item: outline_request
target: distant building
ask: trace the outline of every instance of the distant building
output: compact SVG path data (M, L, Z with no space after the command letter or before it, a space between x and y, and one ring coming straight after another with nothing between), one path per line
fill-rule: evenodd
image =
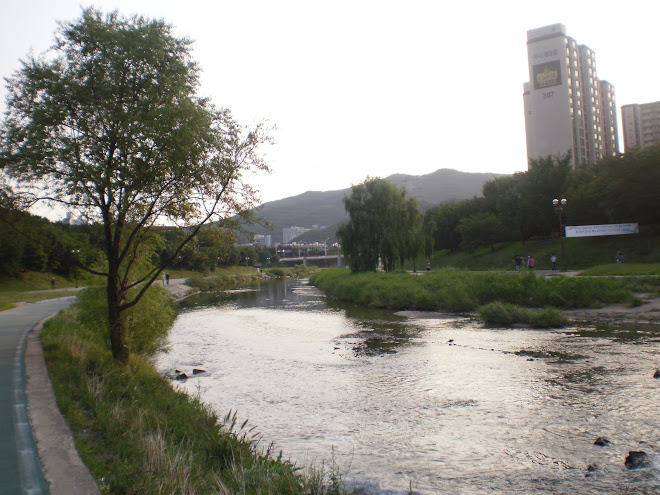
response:
M71 225L80 225L84 224L83 220L82 220L78 218L74 218L71 212L66 212L65 217L65 218L61 220L61 223Z
M536 159L549 156L560 157L571 151L574 168L581 165L592 164L604 157L616 154L618 150L617 123L614 89L610 83L597 79L595 53L585 45L580 45L567 35L564 24L554 24L527 31L528 62L530 82L524 83L524 103L528 159Z
M254 235L254 242L258 244L263 247L268 248L272 247L272 236L270 235Z
M299 236L308 231L312 230L312 229L301 227L293 226L289 228L282 229L283 240L283 244L287 244Z
M621 109L625 151L635 148L642 149L652 145L660 143L660 101L652 103L623 105Z

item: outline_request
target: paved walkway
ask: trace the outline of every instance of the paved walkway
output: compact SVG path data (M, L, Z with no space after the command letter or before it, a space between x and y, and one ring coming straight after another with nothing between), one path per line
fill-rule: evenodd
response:
M38 332L42 321L75 301L74 296L43 301L0 312L0 495L22 494L83 495L99 493L94 481L78 455L69 428L59 412L46 369Z

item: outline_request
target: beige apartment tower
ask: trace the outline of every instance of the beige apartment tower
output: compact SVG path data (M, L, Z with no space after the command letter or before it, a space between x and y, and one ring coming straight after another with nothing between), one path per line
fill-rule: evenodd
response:
M551 156L556 158L571 153L574 168L595 163L603 157L618 154L618 136L614 87L606 81L600 81L597 76L595 54L588 46L579 44L567 35L564 24L555 24L527 31L528 60L530 81L524 84L524 104L528 160Z
M625 105L621 107L622 121L624 136L624 144L626 152L634 148L642 149L656 144L660 144L660 101L652 103Z

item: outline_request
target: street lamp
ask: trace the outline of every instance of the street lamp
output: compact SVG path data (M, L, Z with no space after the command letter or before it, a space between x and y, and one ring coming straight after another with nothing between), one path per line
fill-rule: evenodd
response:
M567 200L563 198L559 199L556 198L551 201L557 214L559 221L560 248L561 252L560 254L561 258L561 271L566 271L565 258L564 238L565 236L563 230L564 229L563 222L563 212L567 204Z
M75 249L71 251L71 252L74 257L74 272L75 284L75 288L78 288L78 280L77 276L78 268L78 258L80 251L81 250Z
M246 264L246 268L248 268L248 265L250 258L248 257L245 258Z

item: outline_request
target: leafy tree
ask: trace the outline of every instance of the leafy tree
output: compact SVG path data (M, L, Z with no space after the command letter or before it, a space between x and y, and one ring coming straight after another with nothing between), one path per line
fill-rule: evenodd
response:
M570 191L568 207L571 220L581 224L620 223L635 222L651 226L656 229L660 227L660 196L657 191L660 184L660 145L639 150L633 149L620 156L606 158L590 169L581 170L579 174L575 174L574 184Z
M470 200L466 200L450 203L434 207L428 210L425 215L425 221L429 228L433 243L435 249L448 249L454 252L460 248L461 240L460 233L458 229L459 224L462 219L474 214L482 212L483 202L478 197Z
M482 246L489 246L494 252L494 243L502 239L502 233L505 229L500 221L493 213L481 213L464 218L460 221L457 229L461 236L461 247L466 250L473 250Z
M176 258L185 244L195 237L203 225L213 220L225 221L235 214L245 214L255 205L254 190L242 180L249 169L268 169L256 150L270 138L261 124L246 134L227 110L217 110L208 100L196 96L199 69L190 56L191 42L174 36L170 25L141 17L124 18L115 12L105 15L88 8L77 21L62 25L52 53L42 58L29 58L8 82L8 110L0 134L0 167L9 178L20 180L11 197L23 199L26 206L41 201L57 202L77 211L88 223L99 222L103 229L103 251L107 265L101 269L85 268L106 278L107 305L111 347L114 358L125 359L127 355L123 313L137 304L166 265ZM176 221L187 227L187 234L169 258L148 269L138 270L136 264L153 227L162 220Z
M344 205L350 220L338 229L337 234L351 271L359 272L376 270L380 258L386 271L392 271L398 263L402 265L405 260L412 258L422 249L421 236L422 218L417 201L413 198L408 198L405 191L382 179L372 178L357 186L353 186L350 195L344 198Z

